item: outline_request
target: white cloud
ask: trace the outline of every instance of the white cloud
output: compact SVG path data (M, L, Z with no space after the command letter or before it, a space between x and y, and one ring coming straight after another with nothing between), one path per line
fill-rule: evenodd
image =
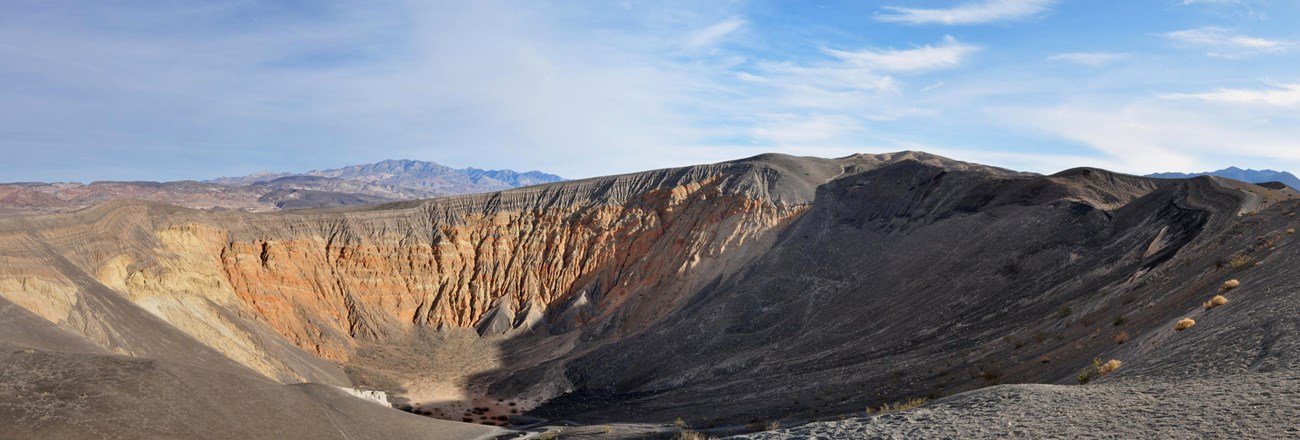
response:
M1300 83L1290 83L1288 84L1280 84L1268 89L1238 89L1222 88L1211 92L1182 94L1163 94L1159 96L1168 99L1197 101L1215 103L1252 105L1264 105L1282 107L1300 107Z
M750 84L763 85L754 93L763 97L762 106L775 106L783 111L816 112L838 111L869 119L896 119L904 107L906 113L917 114L926 111L913 109L913 105L904 102L904 83L898 78L961 66L979 48L946 36L940 43L908 49L887 49L869 48L851 51L822 49L831 59L804 63L782 62L759 62L756 71L741 78Z
M1130 54L1106 52L1073 52L1057 54L1049 57L1048 60L1059 61L1088 66L1096 67L1111 64L1129 58Z
M1284 52L1290 49L1295 43L1290 41L1270 39L1238 34L1231 30L1223 28L1210 26L1164 33L1164 37L1183 46L1206 50L1206 55L1221 58L1240 58L1263 54L1275 54Z
M769 115L765 121L757 125L753 130L753 136L783 146L792 146L823 144L843 139L850 134L863 131L860 123L852 118L841 115L814 115L804 116L788 114Z
M746 25L746 21L738 17L732 17L725 20L688 34L683 41L683 47L692 50L697 50L712 47L722 39L740 29Z
M949 8L938 8L934 9L891 6L884 7L889 13L875 15L876 21L916 24L930 24L963 25L1025 19L1045 12L1054 4L1056 0L983 0L963 4Z
M1097 162L1108 164L1107 169L1142 174L1159 171L1186 171L1219 169L1229 165L1262 166L1269 164L1300 165L1300 141L1291 132L1290 123L1258 119L1242 112L1192 109L1156 101L1144 100L1121 105L1094 103L1068 103L1052 108L1028 108L1006 114L1007 118L1065 139L1083 144L1103 155Z
M920 72L952 68L961 65L967 57L978 50L976 46L960 42L950 36L946 36L941 44L924 46L913 49L897 50L866 49L858 51L844 51L825 49L827 53L850 64L869 69L892 72Z

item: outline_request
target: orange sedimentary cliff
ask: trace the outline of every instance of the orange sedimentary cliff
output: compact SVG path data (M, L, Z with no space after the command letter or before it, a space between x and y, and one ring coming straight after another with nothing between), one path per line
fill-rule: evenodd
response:
M571 319L591 321L638 294L657 297L637 302L650 308L638 321L654 319L653 312L669 306L692 284L691 276L681 276L705 260L714 259L775 227L803 210L799 205L781 205L739 194L725 194L715 178L640 194L624 203L589 206L535 206L455 213L435 202L397 218L372 219L357 217L302 229L293 227L251 234L236 234L220 252L221 266L238 298L276 331L300 346L332 360L344 361L356 341L392 338L416 326L473 327L503 297L509 296L512 303L550 305L581 293L599 298L597 306ZM578 325L582 322L560 322L556 325Z

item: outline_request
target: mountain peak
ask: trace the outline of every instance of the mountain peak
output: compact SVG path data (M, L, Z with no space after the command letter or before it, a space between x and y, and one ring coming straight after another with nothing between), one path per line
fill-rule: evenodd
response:
M1175 172L1148 174L1147 177L1171 179L1179 179L1203 176L1215 176L1257 184L1271 182L1279 182L1300 191L1300 178L1289 172L1266 169L1261 170L1249 169L1244 169L1234 166L1230 166L1216 171L1193 173L1181 173Z

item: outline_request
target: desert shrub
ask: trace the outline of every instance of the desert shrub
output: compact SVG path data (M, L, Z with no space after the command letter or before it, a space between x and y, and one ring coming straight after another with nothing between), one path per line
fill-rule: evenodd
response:
M684 429L674 437L674 440L707 440L710 438L708 436L702 433L685 429Z
M1238 269L1254 265L1255 259L1247 255L1242 254L1238 254L1229 260L1229 265L1234 268L1238 268Z
M1093 368L1086 368L1077 375L1077 380L1080 385L1088 384L1096 375L1096 370Z
M1067 306L1061 306L1056 312L1055 316L1058 318L1064 318L1070 316L1073 312L1071 308Z
M689 425L682 419L683 418L677 417L673 423L674 426L678 428L685 428Z
M1112 372L1118 369L1122 364L1122 362L1116 359L1112 359L1098 367L1097 371L1100 375L1104 375Z
M1004 336L1003 340L1013 347L1015 349L1019 349L1023 347L1024 343L1013 336L1008 335Z
M1296 230L1295 228L1289 228L1285 231L1288 235L1292 235L1295 234Z
M995 382L1002 377L1003 373L999 368L995 367L989 367L981 370L980 375L984 380L991 383Z
M540 440L554 440L558 438L558 435L554 432L548 431L541 434L537 437Z
M882 414L913 409L921 406L927 402L928 398L912 398L905 401L899 402L892 405L888 403L883 404L879 407L875 408L868 407L867 412L870 414Z
M1046 341L1049 336L1045 333L1040 330L1034 332L1033 337L1036 343L1040 344Z
M1184 318L1176 323L1175 327L1174 327L1176 331L1182 331L1192 327L1197 323L1189 318Z
M1122 331L1114 337L1114 342L1118 345L1122 345L1130 339L1130 336L1127 331Z
M1121 326L1126 323L1126 318L1121 315L1117 315L1113 320L1112 324L1115 326Z
M1241 284L1240 280L1235 279L1231 279L1224 282L1225 283L1221 286L1221 290L1225 292L1238 288Z
M1207 310L1226 304L1229 302L1227 298L1222 295L1216 295L1209 300L1204 303L1204 308Z

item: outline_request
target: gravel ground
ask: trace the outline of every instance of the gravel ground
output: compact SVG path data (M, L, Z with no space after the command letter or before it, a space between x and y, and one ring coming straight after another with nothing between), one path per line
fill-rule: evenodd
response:
M1142 437L1175 439L1190 438L1300 438L1300 374L1289 372L1246 374L1171 382L1137 381L1079 386L1045 385L1006 385L987 388L943 399L914 410L838 421L813 423L788 429L732 437L739 439L918 439L1021 438L1094 438L1129 439Z

